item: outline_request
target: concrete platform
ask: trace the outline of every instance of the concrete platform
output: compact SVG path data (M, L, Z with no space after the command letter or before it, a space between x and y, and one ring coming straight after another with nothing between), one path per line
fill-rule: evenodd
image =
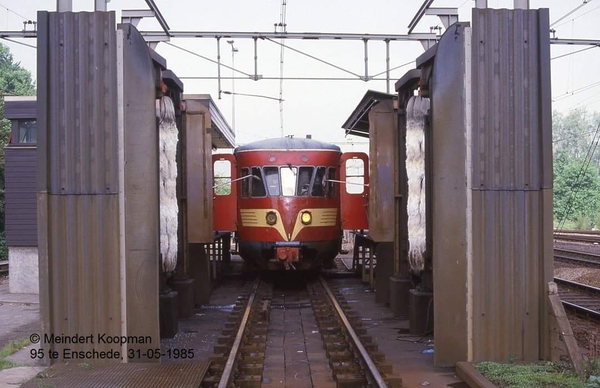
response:
M382 304L375 304L375 294L367 285L363 285L359 278L343 278L341 279L329 279L328 284L335 286L344 295L351 308L360 316L365 327L379 346L379 350L386 355L386 360L392 363L394 374L402 378L402 386L409 388L419 388L424 386L465 388L469 387L456 374L453 368L438 368L433 365L433 353L427 353L435 350L435 342L433 337L427 337L411 336L407 334L409 325L408 317L394 317L393 312Z
M34 333L39 333L41 328L39 317L39 296L36 294L10 294L8 280L5 276L0 279L0 349L6 346L11 341L27 338ZM45 369L37 364L30 356L29 351L38 345L31 345L5 359L16 363L19 367L2 370L0 372L0 388L5 388L9 387L14 388L29 380Z

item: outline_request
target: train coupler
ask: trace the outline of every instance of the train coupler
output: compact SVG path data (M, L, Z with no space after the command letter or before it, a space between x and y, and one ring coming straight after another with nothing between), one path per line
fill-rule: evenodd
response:
M285 261L284 264L284 266L286 270L290 270L291 269L296 270L296 268L293 264L292 262Z

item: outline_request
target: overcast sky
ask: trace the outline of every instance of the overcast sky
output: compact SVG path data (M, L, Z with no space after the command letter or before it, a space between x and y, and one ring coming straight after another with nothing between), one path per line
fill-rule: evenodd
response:
M365 139L345 137L341 126L368 89L386 92L385 81L290 81L283 82L283 133L302 137L308 134L323 141L364 143ZM409 23L423 0L373 0L369 2L354 0L287 0L286 22L288 32L337 32L405 34ZM154 0L171 29L177 31L273 31L275 23L280 21L281 0L224 0L216 1L194 0ZM552 60L552 84L553 108L565 112L574 107L585 107L591 111L600 111L600 47ZM238 95L235 99L235 122L237 143L242 143L281 135L279 106L278 101ZM308 41L286 40L285 44L360 75L364 75L364 47L362 41ZM587 0L587 4L555 26L559 38L600 39L600 0ZM21 30L25 19L36 20L36 10L56 10L56 0L0 0L0 30ZM168 67L180 77L217 75L217 65L161 42L156 50L167 59ZM348 73L328 66L289 50L285 50L283 72L286 77L353 77ZM232 95L223 95L219 101L217 80L187 80L183 82L186 94L211 94L227 120L232 123ZM279 77L280 59L280 46L270 41L258 41L258 74L268 77ZM279 97L281 83L276 80L257 81L238 79L235 83L235 92ZM394 67L412 61L424 51L419 42L392 42L390 66ZM235 39L235 68L249 74L254 74L254 41ZM584 0L531 0L531 8L549 7L551 23L582 4ZM172 39L170 43L216 60L216 39ZM16 61L32 72L35 80L36 62L35 49L2 40L10 48ZM385 43L369 42L369 75L385 72ZM435 0L433 7L459 7L461 21L470 21L473 0ZM118 20L122 9L148 9L144 0L111 0L107 9L116 11ZM436 17L426 16L413 32L429 32L432 26L442 25ZM552 45L551 56L555 57L588 47ZM75 11L92 11L94 0L73 0ZM231 46L221 39L222 63L231 65ZM489 0L489 6L495 8L512 8L513 1ZM150 20L140 23L139 30L160 30L157 21ZM407 66L392 72L391 91L394 82L412 67ZM231 91L233 87L231 80L222 80L221 89ZM17 39L27 44L36 45L35 39ZM222 68L222 76L231 77L231 70Z

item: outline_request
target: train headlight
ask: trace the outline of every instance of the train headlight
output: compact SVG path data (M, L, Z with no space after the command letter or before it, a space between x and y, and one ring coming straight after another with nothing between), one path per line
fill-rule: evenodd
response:
M310 212L306 211L301 214L301 221L304 225L308 225L311 224L312 220L312 216Z
M266 214L266 221L268 225L275 225L277 221L277 216L275 212L271 211Z

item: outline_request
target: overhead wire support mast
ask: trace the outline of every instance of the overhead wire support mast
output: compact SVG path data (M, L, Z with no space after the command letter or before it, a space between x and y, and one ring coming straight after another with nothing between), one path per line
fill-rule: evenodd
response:
M280 136L284 138L284 121L283 88L284 60L284 53L285 47L283 44L283 38L281 38L280 43L281 44L280 51L280 90L279 97L280 119ZM282 0L280 19L279 25L276 25L275 31L283 34L287 33L286 14L287 2L286 0ZM279 27L279 31L277 31L277 27Z

